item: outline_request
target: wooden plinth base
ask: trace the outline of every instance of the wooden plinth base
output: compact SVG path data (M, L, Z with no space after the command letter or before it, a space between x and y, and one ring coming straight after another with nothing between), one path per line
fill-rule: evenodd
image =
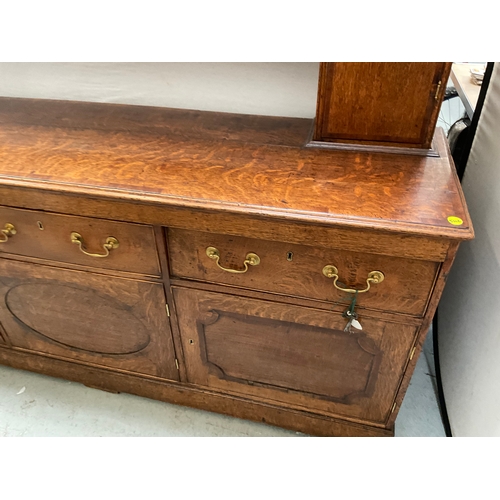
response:
M123 392L176 404L220 413L235 417L265 423L315 436L370 437L394 436L394 429L385 429L340 421L316 414L284 408L264 403L202 390L198 388L181 385L174 382L153 380L125 373L120 373L54 358L30 353L17 349L0 347L0 364L52 376L59 377L111 392Z

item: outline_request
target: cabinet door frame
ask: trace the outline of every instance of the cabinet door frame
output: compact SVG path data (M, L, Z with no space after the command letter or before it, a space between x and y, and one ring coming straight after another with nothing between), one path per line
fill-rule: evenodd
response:
M384 425L391 413L393 404L406 368L410 353L418 331L418 326L370 318L364 315L359 318L369 330L357 334L369 351L374 347L382 352L380 359L374 361L373 369L376 374L375 379L369 380L364 394L352 394L343 401L339 398L321 397L290 387L273 387L255 380L245 384L217 371L217 366L211 366L207 355L206 336L203 332L207 325L215 325L222 312L225 317L225 325L232 317L241 322L250 317L265 318L269 320L286 322L304 327L304 335L308 332L318 338L329 329L334 335L340 335L346 322L340 313L260 300L214 292L208 292L174 285L173 291L182 342L188 382L212 390L257 399L298 409L305 409L331 416ZM274 328L270 323L265 329L266 335ZM307 374L307 366L302 372ZM217 333L220 339L222 334Z
M179 375L169 319L167 315L165 293L163 283L150 280L121 277L72 269L56 268L42 264L0 258L0 323L4 333L6 346L62 359L132 374L178 381ZM90 324L79 323L78 318L89 318ZM122 334L129 327L127 337Z

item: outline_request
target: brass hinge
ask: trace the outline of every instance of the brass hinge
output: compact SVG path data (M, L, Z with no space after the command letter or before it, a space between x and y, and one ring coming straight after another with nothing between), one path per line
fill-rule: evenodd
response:
M166 304L166 312L168 317L170 317L170 312L168 304Z
M177 358L175 358L175 364L178 371L179 369L179 363Z
M416 346L414 347L413 348L410 354L409 360L411 361L413 357L416 350Z
M435 95L435 100L438 100L441 87L442 83L441 79L438 83Z
M395 411L396 407L396 403L395 401L392 407L391 412L392 413Z

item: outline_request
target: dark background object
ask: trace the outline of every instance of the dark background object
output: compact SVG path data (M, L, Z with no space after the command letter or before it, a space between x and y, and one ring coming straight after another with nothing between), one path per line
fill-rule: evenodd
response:
M488 63L481 88L478 100L472 121L467 118L463 118L454 123L450 129L448 135L448 141L459 179L462 181L478 124L483 107L494 65L494 63ZM452 437L451 428L444 396L440 366L439 355L438 328L438 319L439 307L433 319L433 345L436 380L439 404L444 427L447 437Z

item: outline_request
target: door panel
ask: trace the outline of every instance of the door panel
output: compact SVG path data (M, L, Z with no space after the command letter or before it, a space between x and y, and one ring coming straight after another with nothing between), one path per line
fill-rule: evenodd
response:
M45 266L0 259L0 323L3 327L6 342L12 346L117 369L177 380L178 376L169 322L165 310L165 298L162 284L97 275L88 272L57 269Z
M179 322L189 382L219 390L275 401L326 413L382 423L389 414L416 332L416 327L379 321L359 316L364 330L348 333L343 331L347 321L339 314L215 293L174 287L174 295Z
M305 393L343 402L348 401L359 395L370 396L382 353L371 340L362 334L350 335L340 331L264 318L245 316L240 314L214 310L212 318L198 322L198 335L205 340L205 348L201 353L204 364L208 366L210 373L220 378L241 383L253 382ZM343 356L350 355L349 364L342 363ZM255 335L255 332L273 332L268 336ZM237 329L237 335L232 334Z
M390 144L403 146L428 148L432 137L444 89L452 63L433 62L391 63L370 62L352 63L337 63L322 63L319 87L318 114L315 136L316 140Z

